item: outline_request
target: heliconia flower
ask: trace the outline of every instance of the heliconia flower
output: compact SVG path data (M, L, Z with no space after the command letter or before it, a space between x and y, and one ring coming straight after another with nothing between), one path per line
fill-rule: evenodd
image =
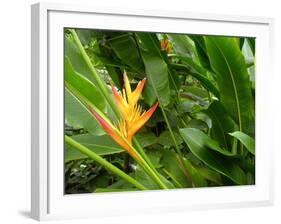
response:
M90 110L100 124L106 132L111 138L129 153L133 157L138 160L139 158L130 145L132 144L132 139L135 134L139 131L150 118L153 114L157 107L159 103L158 102L151 108L147 111L144 111L141 106L137 103L140 97L144 87L146 79L144 79L138 83L136 88L133 92L132 90L127 76L124 72L124 88L119 94L116 89L112 84L112 91L116 102L118 107L121 114L121 118L117 124L113 126L108 122L103 119L97 112L90 108ZM128 141L126 143L122 137ZM116 133L118 129L119 133ZM120 133L122 136L121 138Z
M139 156L135 153L129 144L123 140L121 136L118 134L114 126L113 126L100 116L94 109L90 107L89 109L96 119L100 124L107 134L118 144L124 149L134 158L137 160L139 160ZM122 135L122 132L121 133Z
M157 102L152 108L147 111L144 111L141 106L137 103L140 97L144 87L146 79L144 79L138 83L137 87L133 92L132 90L126 73L124 73L124 85L125 87L120 94L117 91L113 85L112 88L113 94L118 107L121 113L122 117L120 124L124 126L125 124L125 130L124 134L129 142L131 143L133 137L140 128L144 126L144 125L150 118L156 109L159 103Z
M172 50L171 45L172 44L170 44L168 39L162 39L161 41L160 39L160 43L161 49L162 51L166 51L167 53L171 53Z

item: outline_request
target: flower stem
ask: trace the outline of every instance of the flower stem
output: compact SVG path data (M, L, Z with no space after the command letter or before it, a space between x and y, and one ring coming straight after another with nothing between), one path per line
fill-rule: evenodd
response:
M136 187L141 190L147 190L147 188L137 181L118 168L107 161L95 153L91 150L79 143L70 137L65 135L65 142L67 143L87 156L106 168L107 169L116 174L128 182L132 184Z

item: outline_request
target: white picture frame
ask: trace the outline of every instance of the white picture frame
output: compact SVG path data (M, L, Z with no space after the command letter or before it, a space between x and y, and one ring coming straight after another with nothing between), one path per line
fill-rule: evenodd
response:
M126 215L129 210L131 214L162 212L177 212L194 209L256 206L263 205L271 205L273 201L273 148L270 133L265 131L270 128L270 110L272 103L269 99L272 84L269 77L273 76L271 62L273 43L273 19L267 18L182 12L151 11L116 9L98 9L94 7L73 5L39 3L32 6L32 130L31 207L32 217L38 220L63 219L72 218ZM71 195L64 195L63 148L63 38L63 27L96 28L103 29L166 32L223 35L252 36L256 38L257 59L256 74L256 185L250 186L199 188L182 190L137 192Z

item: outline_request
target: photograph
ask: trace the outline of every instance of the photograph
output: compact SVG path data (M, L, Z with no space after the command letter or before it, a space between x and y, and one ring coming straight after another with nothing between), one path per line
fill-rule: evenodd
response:
M193 188L203 188L250 185L255 185L255 37L241 36L219 36L199 34L146 32L140 31L92 29L65 27L63 32L64 48L64 127L64 168L64 194L105 193L151 190L173 190Z

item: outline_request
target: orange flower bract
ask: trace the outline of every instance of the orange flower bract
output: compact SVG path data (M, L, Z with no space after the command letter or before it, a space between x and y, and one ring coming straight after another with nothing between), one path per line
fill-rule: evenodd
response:
M119 93L112 84L112 90L116 103L121 115L119 122L114 126L113 126L103 119L98 113L91 109L90 110L100 124L109 136L117 143L123 148L133 157L138 160L139 159L137 155L129 144L132 144L132 139L135 134L139 131L150 118L156 109L159 103L158 102L151 108L147 111L143 110L141 106L137 103L140 97L144 87L146 79L144 79L138 83L136 88L133 92L132 90L127 76L125 72L124 77L124 89ZM122 138L119 133L115 130L118 129L122 136ZM127 142L122 139L125 138Z

